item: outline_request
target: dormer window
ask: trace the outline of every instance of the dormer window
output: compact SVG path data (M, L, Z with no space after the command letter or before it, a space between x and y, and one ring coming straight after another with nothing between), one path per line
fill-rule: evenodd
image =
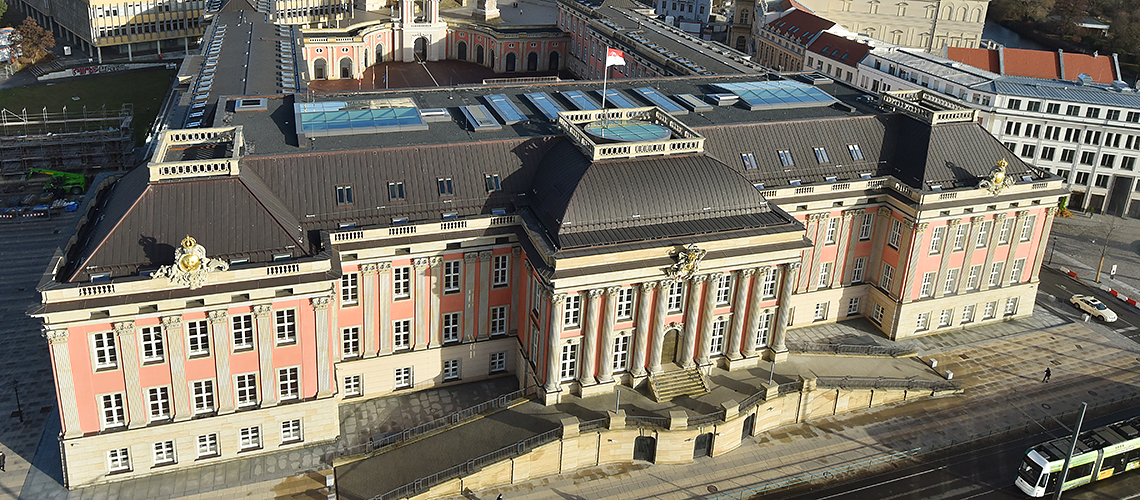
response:
M485 174L485 178L486 190L489 192L497 191L501 190L501 185L500 176L497 172L492 174Z
M438 178L437 180L438 188L440 196L453 196L454 192L452 179L450 176L445 178Z
M794 162L791 154L789 150L779 150L778 153L782 166L794 166Z
M390 201L399 201L405 199L405 194L404 183L401 181L396 181L394 182L389 182L388 185L389 193L389 197Z
M337 205L348 205L353 204L354 199L352 185L336 186Z

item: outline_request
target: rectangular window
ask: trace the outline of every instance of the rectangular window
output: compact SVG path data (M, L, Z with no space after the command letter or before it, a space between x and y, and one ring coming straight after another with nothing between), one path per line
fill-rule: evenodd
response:
M169 391L168 387L154 387L147 390L148 402L150 417L151 421L163 420L170 417L170 404Z
M901 237L902 225L901 221L892 218L891 223L891 227L888 240L888 244L893 248L898 249Z
M612 366L612 371L616 373L625 372L628 368L629 356L630 336L627 335L623 336L618 336L614 338Z
M953 242L953 251L960 251L964 249L965 242L968 235L969 227L965 225L959 224L957 227Z
M1036 222L1036 215L1030 215L1024 219L1024 220L1020 236L1020 241L1025 242L1030 240L1034 230Z
M443 322L442 332L443 342L460 342L460 313L456 312L454 313L445 313L442 318Z
M1021 156L1025 158L1033 158L1035 155L1036 145L1026 144L1022 146Z
M1046 112L1053 114L1060 114L1060 103L1048 103L1046 107Z
M287 309L275 311L275 320L276 340L278 344L286 344L296 342L296 309Z
M281 437L283 443L297 442L302 440L301 425L301 421L298 419L283 421L281 425Z
M1092 107L1086 108L1086 118L1099 118L1100 108Z
M200 321L193 321L187 322L188 340L188 355L193 356L209 355L209 334L208 325L205 319Z
M1104 154L1101 158L1100 166L1107 168L1113 168L1115 161L1115 155L1109 154Z
M410 320L401 320L393 322L393 344L395 349L405 349L410 348Z
M764 298L775 298L777 290L777 268L773 267L768 269L763 278L762 289Z
M1135 157L1123 156L1120 169L1131 171L1134 170L1136 159Z
M398 201L406 199L405 198L404 184L401 180L396 182L389 182L388 185L389 193L389 197L390 201Z
M859 314L860 302L860 297L853 297L848 300L847 316L855 316Z
M1010 99L1007 104L1008 109L1020 110L1021 106L1021 100L1019 99Z
M725 345L725 336L727 329L727 320L716 320L711 323L710 334L710 353L714 355L719 354L723 354Z
M506 352L499 352L491 353L490 360L489 373L497 373L506 371Z
M128 448L121 448L108 451L108 465L110 472L123 472L131 470L131 468Z
M1098 174L1096 178L1095 186L1101 188L1108 188L1109 177L1108 175Z
M1081 185L1087 185L1089 180L1090 172L1077 172L1075 176L1075 183Z
M916 327L916 331L924 331L929 329L929 312L923 312L918 315L917 320Z
M774 314L771 312L762 312L759 317L759 321L757 329L756 344L757 349L767 346L770 333L773 322Z
M976 244L976 248L982 248L988 246L989 235L993 222L989 220L981 222L977 235Z
M572 380L577 376L577 364L578 344L564 344L561 349L560 377L562 381Z
M836 240L839 218L829 218L827 227L826 231L825 242L827 244L835 244Z
M893 282L893 274L894 268L888 264L883 263L883 267L880 282L880 287L884 289L888 293L890 293Z
M123 396L120 392L113 394L108 394L101 396L103 421L103 425L104 429L118 427L125 425L125 412L123 404Z
M445 360L443 364L443 377L444 381L460 380L460 372L459 359L453 359L451 360Z
M199 458L211 457L219 455L219 449L218 445L217 434L211 433L212 434L199 435L197 439L197 452Z
M1008 218L1003 221L999 231L998 245L1002 245L1010 243L1010 239L1013 223L1014 225L1014 220Z
M254 334L253 317L248 313L243 315L236 315L231 318L231 325L233 338L234 350L239 351L253 349L254 345Z
M235 377L236 400L239 407L247 407L257 405L258 401L257 390L256 374L251 373L247 374L240 374Z
M1006 316L1011 316L1016 314L1018 305L1018 297L1010 297L1006 299L1006 304L1004 314Z
M1032 112L1040 112L1041 106L1041 101L1030 101L1026 103L1026 110Z
M393 269L393 294L395 298L410 298L410 281L411 271L410 267L398 267Z
M458 260L444 261L443 277L444 281L443 287L445 293L454 293L460 291L460 278L462 261Z
M682 311L683 305L684 281L674 281L670 283L667 295L667 311L673 313Z
M862 241L869 240L871 237L872 229L872 225L873 215L865 213L861 217L861 223L859 235L859 240Z
M502 335L507 333L508 315L508 306L504 305L505 306L495 306L490 308L490 335Z
M931 254L935 254L940 253L943 239L945 234L946 228L945 226L940 226L933 229L929 252Z
M953 294L957 289L957 285L960 269L949 269L947 272L946 281L944 285L944 294Z
M721 274L716 281L715 304L720 306L727 305L730 303L732 296L732 292L733 276L730 274Z
M160 442L154 443L154 461L156 465L163 465L176 463L175 450L173 441L164 441Z
M979 282L979 277L981 270L982 265L974 265L969 268L968 276L966 285L968 290L977 290Z
M1040 159L1050 161L1054 160L1055 151L1055 147L1042 147Z
M354 305L358 303L359 291L358 281L359 273L345 273L341 279L341 299L342 305Z
M162 331L161 327L157 326L151 327L144 327L140 329L140 334L142 345L142 358L143 362L162 362L164 358L164 353Z
M362 389L362 384L361 375L352 375L343 377L343 389L345 397L359 396L363 394Z
M928 272L924 273L920 290L920 297L928 297L932 294L932 290L933 284L936 274L935 272Z
M440 196L450 196L454 195L453 183L451 177L444 178L437 178L438 191Z
M1095 161L1095 156L1096 156L1095 152L1091 151L1083 151L1080 160L1080 164L1087 165L1093 165Z
M997 302L995 301L986 303L985 308L983 314L983 319L991 319L996 317L996 306Z
M1014 260L1011 271L1010 280L1010 284L1016 284L1021 282L1022 274L1023 269L1025 264L1025 258Z
M996 286L1000 284L1001 277L1002 273L1003 263L999 262L994 262L992 265L988 282L990 286Z
M830 278L832 263L830 262L821 263L818 279L817 287L823 288L828 286Z
M815 321L819 321L826 320L827 318L828 307L829 303L827 302L816 303L813 319Z
M1072 163L1074 160L1075 150L1069 149L1063 149L1061 153L1060 162L1067 163Z
M360 328L356 326L342 329L342 357L347 358L354 357L360 355Z
M501 183L500 176L497 172L492 174L485 174L485 187L488 192L492 192L501 190Z
M858 144L849 144L848 147L852 160L857 161L863 160L864 156Z
M395 369L394 374L394 386L396 389L413 387L414 383L413 376L412 367L404 367Z
M631 320L633 317L635 294L635 288L632 286L628 287L624 287L619 290L616 302L616 317L620 320Z
M492 268L492 286L497 287L507 286L509 282L509 255L497 255L493 257Z
M791 154L789 150L778 150L778 155L780 159L782 166L794 166L794 162Z
M954 313L953 309L945 309L940 312L939 327L947 327L952 325L953 313Z
M884 314L884 308L878 303L873 304L873 312L872 310L871 320L876 323L881 325Z
M741 153L742 162L745 169L747 170L754 169L758 168L755 157L753 153Z
M825 164L830 162L825 148L821 147L814 147L813 150L819 164Z
M117 353L115 345L114 332L100 332L93 334L93 343L96 369L108 369L117 367Z
M967 305L963 307L961 319L962 324L969 323L973 322L974 318L975 306L973 305Z
M1066 115L1069 116L1079 116L1079 111L1080 107L1075 105L1068 105L1066 109Z
M578 294L569 294L564 300L564 308L563 312L564 318L564 327L575 328L580 325L581 315L581 296Z
M240 449L244 451L245 450L257 449L261 447L260 428L256 426L252 427L241 428L239 432L240 445Z
M298 399L300 395L299 390L299 367L283 368L278 370L278 379L279 399L283 401L285 400Z
M215 407L214 398L214 385L213 380L192 381L192 388L195 414L205 413L213 411Z
M351 185L346 185L344 186L336 186L337 205L345 205L353 203L353 191Z

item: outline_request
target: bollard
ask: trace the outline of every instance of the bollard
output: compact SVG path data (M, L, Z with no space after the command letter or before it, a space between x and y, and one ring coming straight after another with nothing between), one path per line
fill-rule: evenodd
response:
M1090 315L1086 313L1084 314L1083 315L1083 322L1087 322L1086 323L1090 320Z
M931 368L936 368L938 364L937 360L933 358L930 359L930 364Z
M953 372L949 370L946 370L946 380L948 380L948 381L953 379Z
M1047 294L1048 297L1051 302L1056 302L1057 300L1056 296L1055 296L1051 294Z

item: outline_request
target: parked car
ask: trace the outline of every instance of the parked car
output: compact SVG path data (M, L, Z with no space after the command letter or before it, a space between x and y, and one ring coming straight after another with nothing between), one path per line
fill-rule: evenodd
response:
M1116 313L1110 309L1098 299L1094 297L1086 295L1073 295L1070 299L1070 303L1092 316L1105 322L1115 322L1118 318Z

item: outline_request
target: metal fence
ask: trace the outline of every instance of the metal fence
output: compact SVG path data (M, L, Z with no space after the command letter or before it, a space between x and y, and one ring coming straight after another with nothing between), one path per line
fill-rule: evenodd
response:
M745 412L762 401L766 400L766 390L762 390L746 398L739 404L738 409L739 412Z
M929 380L881 378L835 377L818 377L817 382L817 387L843 388L892 389L944 391L958 390L958 386L951 382L943 380L933 381Z
M889 463L895 460L916 456L970 443L981 439L1027 431L1031 428L1049 428L1054 426L1062 419L1075 419L1080 410L1075 409L1069 411L990 430L962 438L937 443L855 462L839 467L812 472L804 475L779 479L759 486L708 497L704 500L739 500L797 485L825 479L829 480L845 474L858 472L870 467ZM1140 397L1140 393L1133 393L1089 406L1090 410L1124 403L1124 407L1129 407Z
M358 455L379 453L405 442L438 430L462 424L480 415L505 408L526 397L524 390L518 390L434 420L424 424L388 435L378 441L372 441L339 449L336 455L340 458Z
M626 416L626 427L633 427L664 428L668 428L670 420L668 417L651 416Z
M829 354L898 357L916 355L916 350L907 348L873 345L855 345L824 343L800 342L786 342L787 348L792 352L812 354Z
M593 431L602 429L607 428L608 418L602 418L593 420L581 422L579 424L579 432L581 433Z
M390 500L414 496L421 493L434 486L454 478L466 476L477 472L486 466L506 459L516 457L526 453L539 446L557 440L561 433L561 427L546 432L465 462L435 474L417 480L383 494L375 496L370 500Z
M724 412L717 412L698 416L690 416L687 421L688 427L697 427L720 421L724 415Z
M778 385L778 394L784 394L794 392L798 392L802 390L803 386L803 380L798 380L790 382L784 383Z

